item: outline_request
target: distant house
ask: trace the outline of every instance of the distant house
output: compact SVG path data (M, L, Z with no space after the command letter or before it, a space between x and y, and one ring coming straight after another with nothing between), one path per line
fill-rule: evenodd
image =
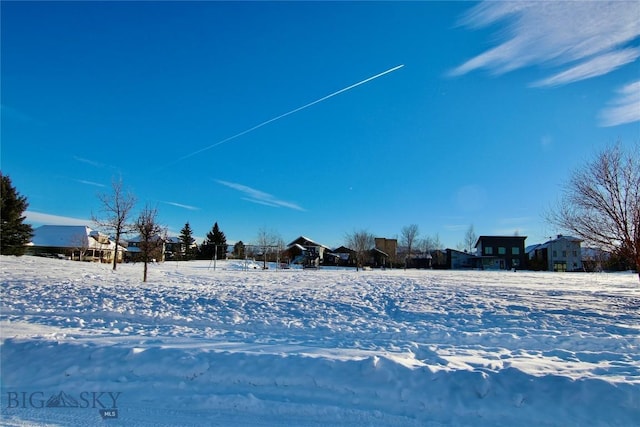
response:
M480 236L475 244L476 254L480 259L480 266L484 269L518 269L527 267L527 255L525 251L524 241L526 240L526 236Z
M556 238L530 248L527 248L531 264L547 271L580 271L584 270L582 257L581 244L582 240L575 237L559 235Z
M397 239L384 238L380 237L374 238L375 245L375 249L380 251L386 255L385 266L391 266L397 263L398 259L398 244ZM379 254L377 255L378 261L382 261Z
M172 236L174 237L167 237L164 243L165 244L164 255L165 260L179 259L183 257L186 253L186 246L182 240L178 237Z
M335 249L331 252L338 257L336 261L338 266L351 266L356 267L356 253L355 251L344 246Z
M383 268L391 267L390 260L390 255L387 253L377 248L373 248L368 252L369 257L369 261L364 263L372 267L376 267Z
M27 253L36 255L66 258L76 260L104 262L108 263L113 262L116 245L107 235L94 230L87 226L55 225L44 225L35 229L31 241L28 245ZM125 248L121 246L118 251L118 262L122 261Z
M137 236L128 240L126 259L129 262L135 262L142 261L142 251L141 247L143 243L141 236ZM166 249L167 247L166 240L159 236L156 236L153 240L157 243L158 247L155 253L151 254L152 259L158 262L164 262L166 258Z
M474 254L457 250L451 249L446 249L446 261L448 269L477 269L482 268L482 259Z
M432 257L431 264L431 268L436 269L443 269L450 268L447 263L447 253L443 250L438 249L430 251Z
M297 264L301 264L307 267L317 267L324 263L325 257L334 259L327 255L331 252L330 248L314 241L304 236L301 236L296 239L287 245L285 252L285 256L288 257L291 262Z

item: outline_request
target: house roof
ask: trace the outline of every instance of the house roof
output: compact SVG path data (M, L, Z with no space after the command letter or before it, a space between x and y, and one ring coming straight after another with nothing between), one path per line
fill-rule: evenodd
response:
M340 246L342 247L337 248L332 251L334 253L354 253L355 251L351 249L344 246Z
M141 243L143 240L141 235L138 235L128 240L129 243ZM151 238L154 240L163 240L163 238L162 237L158 235L155 235Z
M469 252L466 252L455 249L446 249L447 252L451 253L455 253L466 256L470 258L479 258L477 255Z
M313 246L322 247L326 249L330 250L330 248L326 246L316 242L304 236L300 236L286 246L289 248L297 244L301 246Z
M529 254L534 251L542 247L544 245L538 244L532 244L534 245L530 245L525 248L525 253Z
M373 248L372 250L371 248L371 252L376 253L378 253L386 257L389 257L389 255L383 251L377 248Z
M477 247L482 240L495 239L503 239L516 240L520 240L524 241L528 237L524 236L510 236L488 235L482 235L484 236L479 236L476 242L474 247Z
M565 240L573 242L582 242L583 240L579 238L571 236L566 235L568 236L563 235L559 234L561 235L557 235L556 239L553 239L547 242L553 242L561 240Z
M67 248L71 249L76 248L82 248L100 250L113 250L116 244L106 235L93 230L87 226L65 225L44 225L35 229L31 242L32 246L46 247Z
M550 240L540 244L531 245L526 247L525 250L526 253L530 253L535 250L547 248L554 243L563 240L575 243L580 243L584 240L571 236L558 235L557 238Z
M289 248L295 248L299 249L303 251L307 251L307 248L304 247L296 243L297 244L290 245Z

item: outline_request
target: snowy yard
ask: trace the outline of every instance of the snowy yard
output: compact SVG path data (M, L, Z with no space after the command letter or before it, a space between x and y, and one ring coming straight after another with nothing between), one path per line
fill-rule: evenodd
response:
M215 271L209 262L166 263L150 266L149 282L141 283L142 265L120 265L115 273L106 265L31 257L1 257L1 424L6 425L58 425L159 426L165 425L304 426L344 425L349 426L632 426L640 421L640 285L636 274L612 274L455 271L245 270L243 262L218 262Z

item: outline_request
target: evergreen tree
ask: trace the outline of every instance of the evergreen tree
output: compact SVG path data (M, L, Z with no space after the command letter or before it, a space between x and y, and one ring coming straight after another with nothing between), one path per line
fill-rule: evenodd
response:
M192 245L195 241L193 237L193 232L190 226L189 222L187 222L180 232L181 233L179 237L180 240L184 246L184 259L191 259L193 254Z
M226 235L219 229L218 223L216 221L211 231L207 233L206 238L200 249L200 257L203 259L213 259L217 252L217 257L221 258L225 256L227 249Z
M22 215L28 206L27 198L20 195L12 185L10 178L3 175L0 171L0 179L1 183L0 192L0 253L8 255L23 255L25 250L25 246L31 239L33 232L31 225L22 223L26 217Z

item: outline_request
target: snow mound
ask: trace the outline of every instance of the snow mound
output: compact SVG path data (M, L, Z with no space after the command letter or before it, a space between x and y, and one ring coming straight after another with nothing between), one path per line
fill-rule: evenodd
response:
M206 262L165 263L151 266L148 283L141 283L141 265L121 265L115 273L105 265L27 257L1 257L2 294L0 315L3 425L88 425L104 421L114 425L128 425L389 426L527 426L634 425L640 417L640 288L633 274L568 274L505 272L302 270L248 269L234 261L218 261L215 270Z

